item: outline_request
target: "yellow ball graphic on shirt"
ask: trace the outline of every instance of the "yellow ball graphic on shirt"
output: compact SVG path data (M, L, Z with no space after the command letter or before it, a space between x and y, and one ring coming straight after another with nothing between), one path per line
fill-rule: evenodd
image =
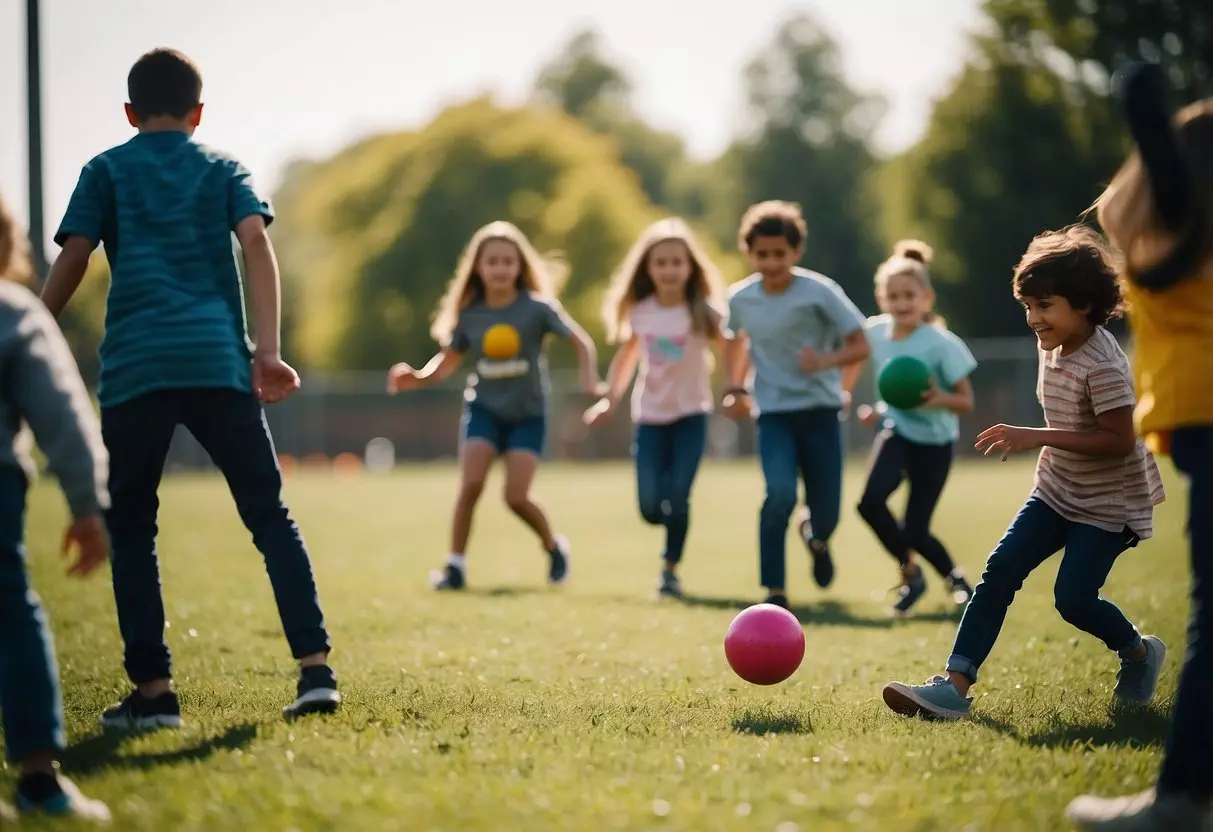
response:
M515 356L520 348L520 337L518 331L508 324L498 324L489 328L485 333L482 340L482 351L484 356L492 360L506 360Z

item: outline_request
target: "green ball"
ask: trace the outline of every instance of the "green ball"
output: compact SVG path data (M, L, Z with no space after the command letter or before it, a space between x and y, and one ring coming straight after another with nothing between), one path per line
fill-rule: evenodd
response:
M892 407L904 410L915 408L921 404L923 394L930 388L931 372L924 362L911 356L899 356L890 360L881 368L878 378L878 388L881 398Z

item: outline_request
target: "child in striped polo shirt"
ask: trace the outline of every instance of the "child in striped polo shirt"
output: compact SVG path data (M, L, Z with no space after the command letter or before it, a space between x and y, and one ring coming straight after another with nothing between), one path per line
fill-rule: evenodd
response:
M1047 428L995 425L978 436L976 448L1005 460L1012 454L1040 448L1034 490L988 559L984 573L965 612L943 675L916 686L891 681L882 691L886 704L897 713L953 720L968 715L972 701L967 695L995 642L1013 598L1031 572L1059 550L1065 549L1055 585L1056 608L1066 621L1102 640L1122 661L1114 693L1120 700L1143 703L1151 700L1167 648L1156 636L1143 636L1116 606L1098 594L1119 555L1152 535L1152 509L1165 498L1155 461L1133 429L1134 388L1128 359L1104 325L1122 310L1121 290L1104 242L1092 229L1076 226L1036 237L1019 263L1014 274L1014 294L1024 307L1040 349L1040 368L1037 389Z

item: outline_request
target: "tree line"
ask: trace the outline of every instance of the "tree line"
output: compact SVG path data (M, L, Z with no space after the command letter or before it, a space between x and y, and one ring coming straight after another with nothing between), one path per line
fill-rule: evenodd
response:
M461 249L477 226L501 217L517 223L541 250L563 252L572 270L563 301L595 337L602 337L599 310L607 279L638 231L660 215L679 214L695 225L731 280L746 273L736 249L736 223L745 206L762 199L789 199L802 204L809 228L806 263L838 280L862 308L871 309L871 276L893 240L914 235L933 244L940 310L961 336L1021 335L1023 324L1008 287L1012 267L1035 232L1075 221L1112 175L1130 145L1110 99L1111 74L1126 60L1143 57L1163 63L1179 102L1213 94L1213 6L1202 0L984 0L984 29L972 34L966 64L935 103L920 141L888 159L873 150L873 137L885 110L882 98L857 89L845 76L838 44L814 17L802 12L787 18L744 69L746 127L715 160L693 160L680 136L651 126L635 112L627 71L611 63L595 31L579 32L538 74L527 106L504 107L485 96L448 107L422 128L369 136L327 159L292 162L273 198L279 216L272 228L284 276L284 342L290 358L305 370L382 369L397 359L422 360L433 348L427 324ZM99 258L88 283L95 288L69 311L64 326L87 374L94 373L104 299L105 263Z

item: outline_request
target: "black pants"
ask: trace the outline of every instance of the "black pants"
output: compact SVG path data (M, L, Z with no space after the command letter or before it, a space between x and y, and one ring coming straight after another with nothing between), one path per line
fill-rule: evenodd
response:
M171 675L171 653L164 638L165 620L155 541L157 532L158 488L175 426L184 425L204 448L225 477L241 517L263 556L287 639L295 658L329 650L330 644L322 616L309 557L298 528L281 499L282 480L275 451L260 403L253 394L230 389L187 388L156 391L101 410L102 434L110 455L109 487L112 506L106 517L112 541L112 578L120 628L125 647L125 670L136 685Z
M1188 630L1188 646L1175 700L1173 721L1165 749L1158 786L1162 791L1183 793L1199 799L1213 798L1213 610L1213 425L1174 430L1170 451L1175 465L1189 479L1189 501L1188 530L1191 564L1191 612Z
M876 438L867 483L857 510L869 525L886 550L903 566L908 562L910 551L916 551L944 577L954 570L953 560L943 545L930 531L930 522L950 470L954 452L953 444L929 445L912 442L889 430L885 430ZM903 522L899 524L888 508L887 499L907 477L910 488Z

